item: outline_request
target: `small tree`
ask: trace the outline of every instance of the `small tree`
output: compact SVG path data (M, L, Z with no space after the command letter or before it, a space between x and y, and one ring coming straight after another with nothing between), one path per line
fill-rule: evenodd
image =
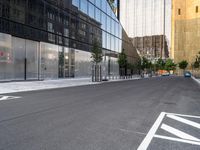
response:
M102 49L100 48L99 43L96 39L95 39L93 43L93 46L91 51L91 55L92 61L94 65L94 67L93 71L94 71L92 75L92 80L96 82L97 81L101 81L101 66L98 66L98 64L102 61L103 57Z
M142 70L149 69L151 68L151 63L147 58L143 57L142 56L141 65Z
M198 69L200 67L200 63L196 60L193 64L192 66L196 69Z
M135 64L136 69L138 72L140 76L142 68L141 60L140 58Z
M165 71L166 69L169 73L170 70L175 70L176 69L176 65L173 61L172 59L167 59L165 63Z
M93 43L93 46L91 51L92 55L91 53L92 62L96 65L98 65L98 63L100 63L102 61L103 57L102 49L100 48L99 43L96 39L95 39Z
M157 62L156 63L156 70L163 70L165 68L165 64L164 60L160 58L160 60L159 58Z
M184 60L180 62L179 63L179 68L185 71L186 67L187 69L188 63L186 60Z
M126 72L126 68L127 68L127 55L124 53L124 48L123 51L119 54L119 57L118 57L118 63L120 68L120 77L121 75L124 75L124 73L122 73L122 70L124 70L124 72ZM125 74L126 74L126 73Z
M200 67L200 52L196 55L196 59L193 65L195 67L193 68L197 68L196 69Z

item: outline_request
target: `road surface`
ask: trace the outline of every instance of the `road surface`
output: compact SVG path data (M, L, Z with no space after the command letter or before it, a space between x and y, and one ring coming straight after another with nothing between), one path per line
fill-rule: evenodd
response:
M3 96L16 96L17 98L0 101L0 150L136 150L140 147L146 147L147 150L200 150L200 130L199 128L200 118L197 117L200 116L200 87L196 82L189 78L177 77L160 77L156 78L128 81L107 83L101 84L67 88L8 94ZM156 122L162 116L162 120ZM174 114L166 114L168 113L176 113Z

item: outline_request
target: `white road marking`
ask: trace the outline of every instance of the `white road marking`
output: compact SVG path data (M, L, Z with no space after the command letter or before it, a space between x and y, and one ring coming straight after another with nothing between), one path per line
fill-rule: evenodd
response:
M183 123L197 128L200 129L200 124L193 121L188 120L177 116L171 115L167 115L167 117L175 120Z
M146 150L148 147L153 137L160 125L166 113L165 112L161 112L161 113L152 127L148 133L145 138L140 145L137 150Z
M10 97L8 96L3 96L0 98L1 102L2 100L6 100Z
M169 115L174 115L183 117L194 118L200 119L200 116L188 115L179 114L171 113L166 113Z
M22 97L9 96L0 95L0 101L3 101L8 100L21 98Z
M177 138L169 137L158 135L154 135L154 137L162 139L170 140L173 141L185 143L196 145L200 145L200 142L193 141L182 139Z
M188 134L183 132L179 130L169 126L165 124L162 124L161 129L162 129L172 134L177 136L178 137L182 138L183 139L189 140L196 141L200 142L200 139L197 138Z

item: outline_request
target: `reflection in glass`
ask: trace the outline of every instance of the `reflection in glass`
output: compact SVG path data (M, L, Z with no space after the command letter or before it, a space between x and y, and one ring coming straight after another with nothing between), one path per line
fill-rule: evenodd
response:
M41 78L44 79L49 79L58 78L58 57L59 59L58 54L58 46L52 44L42 43L41 44Z
M38 46L39 48L39 43L34 41L26 40L26 78L27 80L32 79L38 79L38 59L39 61L38 57L39 59L38 54L39 49Z
M17 80L24 80L25 74L25 53L26 55L25 50L25 40L20 38L13 37L12 40L13 51L14 65L14 79Z
M90 3L89 4L89 16L92 18L96 18L94 16L95 14L94 9L95 11L94 5Z
M72 4L77 7L79 8L79 0L72 0Z
M87 6L88 3L87 0L81 0L80 3L80 10L86 14L87 14L88 9Z
M11 36L7 34L0 33L0 80L9 80L13 78L13 54L11 46Z
M75 64L75 77L87 77L91 76L91 71L92 73L91 69L92 67L91 58L91 54L88 52L81 51L79 50L75 50L75 59L76 57Z

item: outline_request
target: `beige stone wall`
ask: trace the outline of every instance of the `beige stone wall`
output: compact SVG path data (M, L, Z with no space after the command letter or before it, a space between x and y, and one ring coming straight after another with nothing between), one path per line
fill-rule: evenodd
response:
M171 55L170 55L175 61L177 63L183 60L187 60L190 63L189 67L190 69L191 63L193 63L194 62L197 54L200 50L200 1L198 0L173 0L172 13L172 46ZM178 8L179 9L181 10L181 14L179 16L178 12ZM196 12L196 6L198 6L198 12Z

